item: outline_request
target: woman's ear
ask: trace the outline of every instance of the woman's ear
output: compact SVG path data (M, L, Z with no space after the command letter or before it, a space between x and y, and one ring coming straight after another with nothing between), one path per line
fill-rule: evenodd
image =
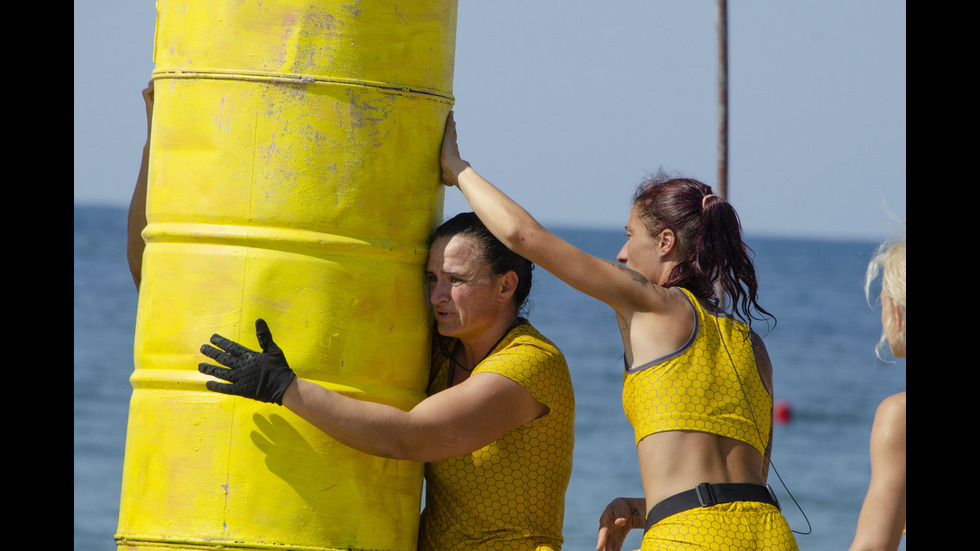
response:
M665 228L658 236L658 250L661 256L666 256L676 248L677 244L676 234L669 228Z
M510 300L513 296L517 286L519 279L516 273L512 269L499 277L498 282L500 285L498 296L498 301L504 302Z
M888 324L889 326L886 331L886 337L893 355L896 357L906 357L906 324L905 311L903 306L899 304L897 300L888 298L889 311L887 313L889 317Z
M905 321L904 310L897 300L890 298L888 299L891 303L890 314L892 318L892 322L898 334L901 334L905 329Z

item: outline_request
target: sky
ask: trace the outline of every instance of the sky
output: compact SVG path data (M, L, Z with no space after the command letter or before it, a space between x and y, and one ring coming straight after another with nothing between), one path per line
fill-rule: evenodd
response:
M715 185L717 178L717 54L715 1L705 0L610 0L602 3L571 0L459 1L453 93L461 154L481 173L548 226L620 229L625 224L633 191L643 178L661 168ZM745 1L728 3L729 91L729 201L735 206L748 236L878 240L900 231L893 217L906 219L906 2L831 0L816 2ZM129 205L145 138L145 113L140 93L151 77L156 7L151 0L74 0L74 204ZM446 192L446 213L470 210L457 190Z

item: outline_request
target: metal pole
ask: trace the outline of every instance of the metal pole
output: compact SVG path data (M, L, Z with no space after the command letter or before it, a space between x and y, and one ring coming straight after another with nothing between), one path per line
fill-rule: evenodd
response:
M719 114L718 141L718 177L716 189L716 193L727 200L728 183L727 179L728 175L728 63L727 40L727 0L717 0L717 19L716 23L718 48L717 52L718 58L718 92Z

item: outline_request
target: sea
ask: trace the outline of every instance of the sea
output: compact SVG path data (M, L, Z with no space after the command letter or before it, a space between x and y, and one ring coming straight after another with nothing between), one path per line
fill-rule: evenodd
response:
M879 310L867 303L863 290L864 271L877 243L747 236L747 242L754 251L762 306L776 316L776 326L753 325L764 338L774 366L775 399L786 406L790 419L776 424L769 482L775 490L801 550L843 550L849 547L870 476L868 439L876 407L887 396L906 389L906 361L882 362L873 352L881 331ZM125 260L126 211L122 207L74 206L74 550L79 551L113 550L117 525L133 361L133 340L138 297ZM633 436L621 406L623 352L613 313L608 307L569 288L543 270L535 270L530 321L564 351L571 372L577 401L574 467L566 498L563 550L595 550L598 518L607 503L618 496L642 496ZM567 228L552 228L559 236L593 255L614 260L623 242L622 231ZM636 529L624 549L638 549L641 535Z

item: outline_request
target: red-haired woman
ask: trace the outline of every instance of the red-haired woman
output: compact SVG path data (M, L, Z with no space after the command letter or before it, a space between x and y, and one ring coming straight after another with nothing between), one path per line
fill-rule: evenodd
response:
M639 187L626 227L627 239L615 263L590 256L547 231L522 208L478 174L459 155L454 119L449 115L441 158L444 183L460 188L479 218L505 245L583 293L604 302L615 310L625 349L624 409L634 428L644 497L615 499L601 515L597 549L619 549L629 529L644 528L643 549L657 549L662 542L671 542L671 549L796 549L795 540L766 484L771 437L771 365L762 340L750 330L746 322L770 315L758 305L755 273L734 209L706 185L691 179L654 179ZM715 288L720 288L738 319L717 306Z

